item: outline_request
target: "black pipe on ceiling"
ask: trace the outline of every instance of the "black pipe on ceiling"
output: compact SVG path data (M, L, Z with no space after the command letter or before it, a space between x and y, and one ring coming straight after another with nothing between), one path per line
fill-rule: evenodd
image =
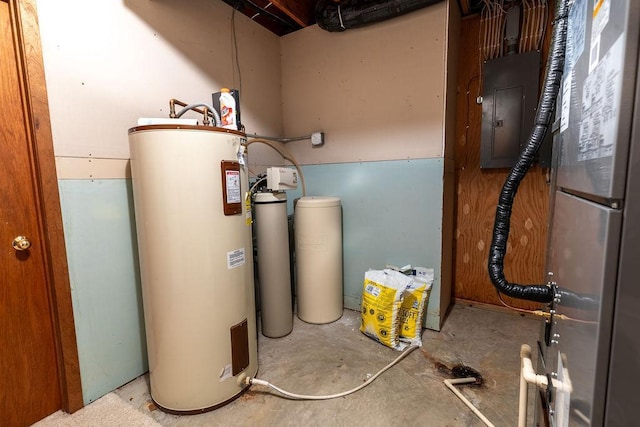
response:
M330 32L340 32L345 30L359 27L393 18L440 2L443 0L345 0L337 4L332 0L321 0L316 4L315 13L316 21L320 28Z

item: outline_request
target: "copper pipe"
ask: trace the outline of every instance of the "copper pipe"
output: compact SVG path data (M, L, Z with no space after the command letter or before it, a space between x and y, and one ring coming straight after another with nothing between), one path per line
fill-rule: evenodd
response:
M204 117L203 120L203 124L204 126L208 126L210 122L209 119L209 111L207 107L203 107L203 113Z
M177 99L170 99L169 103L170 105L170 118L175 118L176 116L175 109L175 105L178 105L182 107L186 107L189 105ZM191 110L203 115L206 117L203 121L203 123L209 123L208 117L215 117L207 108L201 109L197 107L192 107Z
M178 105L182 107L186 107L189 105L185 103L176 99L171 99L170 102L170 106L171 108L171 103ZM192 110L196 112L204 115L206 113L202 109L195 107L190 110Z

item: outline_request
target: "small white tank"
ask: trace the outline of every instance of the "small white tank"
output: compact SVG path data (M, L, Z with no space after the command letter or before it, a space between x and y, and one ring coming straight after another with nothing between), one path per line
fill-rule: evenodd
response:
M162 410L174 413L198 413L221 406L237 397L246 388L237 381L240 375L254 376L258 370L251 226L246 210L247 170L238 160L244 134L210 127L181 125L149 125L129 129L131 163L149 366L151 397Z
M342 216L340 199L335 197L321 197L314 196L300 198L296 204L294 214L295 242L297 317L306 322L318 324L329 323L339 319L343 312L343 273L342 250Z

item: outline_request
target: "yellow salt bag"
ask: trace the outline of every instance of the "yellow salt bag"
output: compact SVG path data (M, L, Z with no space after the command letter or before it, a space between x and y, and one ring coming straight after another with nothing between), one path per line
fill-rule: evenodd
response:
M384 270L370 270L365 273L364 286L362 300L362 315L361 332L387 346L399 350L405 349L407 345L399 341L399 313L405 290L414 279L394 270L386 269Z
M400 322L399 327L400 340L411 345L422 346L421 334L424 316L434 278L434 269L422 269L419 276L411 276L411 282L405 289L399 313Z

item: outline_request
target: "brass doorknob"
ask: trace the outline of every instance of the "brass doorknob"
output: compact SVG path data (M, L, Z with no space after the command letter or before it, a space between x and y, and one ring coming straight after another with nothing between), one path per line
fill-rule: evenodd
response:
M12 244L13 248L17 251L22 251L26 250L30 248L31 244L30 240L25 236L19 236L14 239Z

